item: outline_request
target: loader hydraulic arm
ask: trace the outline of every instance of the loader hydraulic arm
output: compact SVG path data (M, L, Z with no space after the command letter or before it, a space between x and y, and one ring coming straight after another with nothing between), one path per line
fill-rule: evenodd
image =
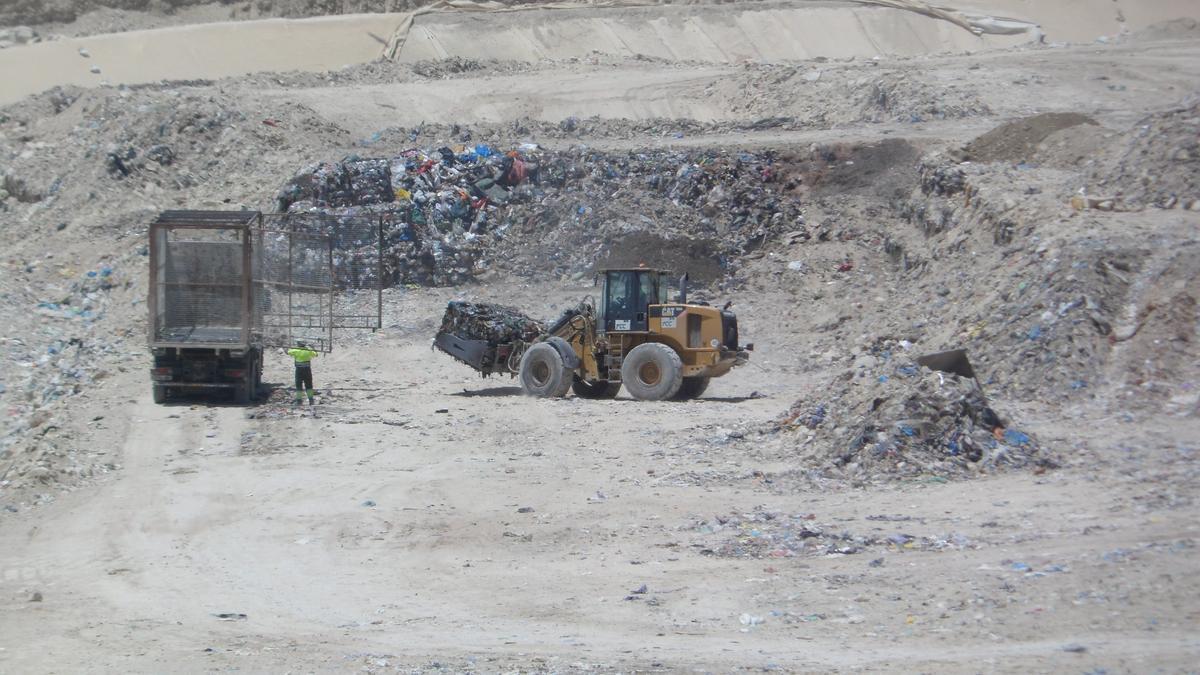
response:
M587 376L594 378L598 376L598 369L596 353L596 327L594 311L590 303L585 301L568 311L549 329L548 336L561 338L567 342L580 360L582 369Z

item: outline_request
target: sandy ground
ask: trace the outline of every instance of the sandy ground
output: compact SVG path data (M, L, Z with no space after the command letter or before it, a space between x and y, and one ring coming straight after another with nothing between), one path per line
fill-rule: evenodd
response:
M773 491L760 477L782 468L733 440L765 423L813 380L764 311L783 299L769 294L739 308L759 346L754 363L713 384L705 399L685 404L526 399L509 379L484 380L428 346L434 318L453 291L390 292L388 330L359 337L318 364L318 386L333 389L315 409L287 404L287 360L275 354L265 379L280 385L269 401L249 409L203 403L154 406L139 373L130 373L113 389L130 397L99 421L100 437L120 444L121 471L95 487L7 518L0 539L6 552L2 665L10 672L101 670L388 670L397 666L451 669L761 669L975 672L1184 671L1200 653L1195 627L1197 507L1181 493L1122 476L1153 464L1161 477L1192 456L1163 454L1196 440L1196 420L1098 431L1099 413L1085 407L1060 417L1032 413L1033 430L1068 456L1068 469L1041 475L1026 473L959 483L913 482L867 490ZM720 558L708 555L700 521L762 508L803 515L858 535L909 535L948 542L943 550L913 550L890 542L850 554L792 558ZM591 289L538 290L500 285L469 294L546 311Z
M1061 468L949 481L935 477L850 484L793 479L805 471L770 428L797 398L816 394L847 367L833 358L857 339L823 329L848 310L865 335L875 317L907 324L890 306L943 297L923 281L906 294L881 254L860 241L828 243L876 268L881 291L850 297L825 276L787 276L787 260L831 268L835 253L802 243L775 243L746 262L735 300L744 340L757 344L752 363L713 383L703 400L684 403L528 399L507 379L484 379L429 346L443 307L452 297L501 301L547 317L595 289L558 283L534 286L495 275L470 288L391 290L382 331L342 334L335 353L319 358L315 378L326 393L313 409L288 404L289 362L275 353L267 366L271 398L247 409L201 399L157 407L149 398L137 272L122 292L126 350L105 357L108 377L65 403L82 450L108 463L109 471L27 499L6 494L0 525L0 670L13 673L103 671L659 671L765 669L830 672L1190 672L1199 658L1197 416L1142 402L1138 390L1095 387L1086 397L997 401L1061 459ZM224 173L166 197L150 180L122 191L101 175L91 195L69 183L66 193L128 216L187 201L266 203L289 169L347 152L375 131L418 123L548 121L573 115L640 120L679 116L729 127L699 134L643 133L584 138L589 145L620 149L654 146L809 148L812 144L906 139L923 150L945 148L1030 112L1075 111L1095 117L1105 139L1200 89L1200 42L1183 40L840 63L802 62L771 68L632 60L556 63L435 78L398 77L288 85L285 75L180 86L190 96L232 96L252 101L247 135L215 131ZM100 252L124 252L132 269L143 234L135 224L100 212L59 232L36 203L6 211L5 238L13 252L3 298L22 297L23 272L48 249L89 266ZM1081 238L1140 234L1155 260L1194 246L1198 214L1181 210L1071 215L1064 199L1045 211L1045 223ZM765 511L871 543L794 557L755 556L755 529L719 524ZM861 106L855 95L894 75L906 77L904 95L983 111L945 119ZM847 229L876 221L860 185L841 210L812 201L809 220ZM88 121L78 107L18 132L68 146ZM1113 371L1151 360L1155 348L1115 347ZM776 114L796 118L793 127L751 131L736 125ZM261 161L245 161L231 146L261 138ZM36 343L44 326L13 316L23 339ZM33 163L54 144L38 140L21 169L37 178ZM1151 291L1161 270L1150 264L1131 281ZM943 264L969 270L970 253L941 252ZM1169 279L1173 289L1195 294L1194 275ZM1038 243L1003 253L1022 265ZM257 122L278 116L284 132ZM962 286L994 283L963 276Z
M506 13L445 12L418 16L395 59L404 62L455 57L522 61L567 60L597 55L736 64L819 58L865 58L987 51L1043 42L1084 42L1109 38L1165 20L1197 14L1193 5L1176 0L1147 3L1114 3L1107 0L1075 1L1066 10L1013 1L985 4L965 3L964 8L985 16L1013 16L1041 27L1012 35L976 35L950 23L910 11L845 2L793 2L736 5L628 7L597 12L593 9L528 10ZM207 16L194 7L174 19L179 24L157 27L163 17L141 20L154 28L126 32L56 39L0 52L0 68L9 74L0 93L0 105L57 86L134 85L166 80L212 79L266 71L322 72L376 60L408 15L399 13L346 15L299 19L187 23Z

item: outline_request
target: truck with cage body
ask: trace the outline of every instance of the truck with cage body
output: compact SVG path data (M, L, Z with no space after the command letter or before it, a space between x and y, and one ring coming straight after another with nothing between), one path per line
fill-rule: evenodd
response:
M377 257L367 269L341 270L335 266L334 240L367 241L366 250L379 252L383 225L374 220L335 220L316 215L265 214L255 211L163 211L149 226L149 346L154 359L151 371L153 399L157 404L189 391L229 392L236 403L246 404L256 398L262 386L264 349L304 344L319 352L331 351L333 328L378 328L381 320L382 281ZM372 290L367 299L375 304L372 314L348 312L343 299L346 290ZM348 279L355 278L356 288L350 289ZM361 297L355 308L361 310L364 304Z

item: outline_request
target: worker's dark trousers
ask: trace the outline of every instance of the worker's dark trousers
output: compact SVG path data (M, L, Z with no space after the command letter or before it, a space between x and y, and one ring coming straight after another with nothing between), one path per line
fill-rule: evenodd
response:
M298 401L303 397L305 387L307 387L307 394L310 399L313 397L313 386L312 369L308 366L301 366L297 365L295 368L295 377L296 397Z

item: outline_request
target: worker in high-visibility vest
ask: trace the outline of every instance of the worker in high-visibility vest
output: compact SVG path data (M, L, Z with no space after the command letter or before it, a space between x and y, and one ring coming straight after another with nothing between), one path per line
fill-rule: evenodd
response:
M296 347L287 350L287 354L293 358L295 366L295 384L296 390L295 405L300 405L306 392L309 405L314 405L314 391L311 362L319 353L309 348L305 342L298 342Z

